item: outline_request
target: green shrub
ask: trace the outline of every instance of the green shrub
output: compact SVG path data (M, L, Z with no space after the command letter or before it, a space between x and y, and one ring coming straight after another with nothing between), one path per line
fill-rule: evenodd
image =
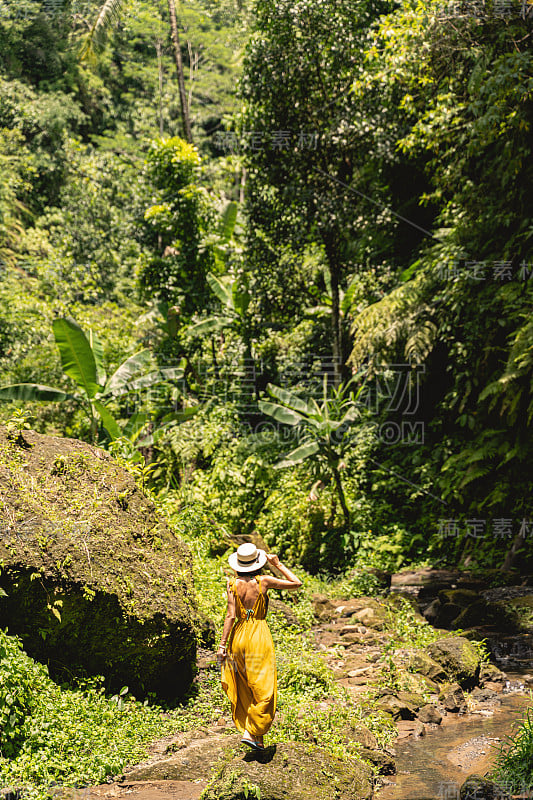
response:
M326 695L331 687L332 682L330 674L323 662L313 664L292 662L283 669L280 677L278 685L280 689L290 689L292 692L305 695L309 699L320 699Z
M102 686L103 678L98 677L79 683L77 688L60 687L49 678L46 667L32 660L23 650L19 639L0 630L0 783L21 786L36 798L46 798L46 786L53 782L68 786L98 784L123 771L126 763L134 763L146 754L146 746L155 739L190 725L190 719L179 709L163 716L161 707L140 703L127 695L127 686L118 695L107 697Z
M37 703L39 693L44 691L49 680L47 669L44 665L38 664L28 657L22 649L22 642L17 637L9 636L6 631L0 630L0 751L3 757L14 757L24 740L26 719L33 713Z
M189 547L193 556L193 569L194 581L199 607L207 616L214 620L221 632L227 605L225 570L228 562L222 557L214 558L211 553L215 541L224 542L224 528L200 502L181 506L178 495L170 495L162 500L155 500L159 508L167 517L174 530Z
M533 789L533 708L529 707L517 731L513 737L507 737L507 743L502 745L496 761L496 767L494 771L494 777L498 780L505 782L507 788L512 791L521 791Z

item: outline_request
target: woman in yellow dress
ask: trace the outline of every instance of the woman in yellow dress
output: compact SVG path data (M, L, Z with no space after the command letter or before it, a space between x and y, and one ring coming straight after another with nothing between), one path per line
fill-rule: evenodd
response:
M281 563L276 555L266 553L251 543L242 544L229 558L229 564L237 575L227 582L227 611L217 658L222 668L221 674L222 686L231 703L234 724L243 735L241 741L255 749L264 749L263 737L271 726L275 715L277 686L275 656L272 637L266 619L269 589L297 589L303 584L290 570ZM285 580L261 574L262 568L267 562L285 576Z

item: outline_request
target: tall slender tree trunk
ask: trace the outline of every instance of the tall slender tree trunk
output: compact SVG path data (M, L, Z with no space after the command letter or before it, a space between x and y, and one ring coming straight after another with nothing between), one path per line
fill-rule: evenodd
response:
M159 101L158 106L159 124L159 128L160 136L164 135L163 134L163 118L162 107L163 85L162 55L161 40L158 38L156 42L156 48L158 65L159 87Z
M216 351L214 336L211 336L211 348L215 377L217 381L220 379L220 372L217 358Z
M192 144L192 136L190 122L189 109L185 87L183 64L179 39L175 4L174 0L168 0L169 13L171 26L171 31L178 81L181 113L185 140Z
M330 277L332 306L331 311L332 356L333 360L333 371L334 385L337 387L341 384L343 376L343 356L341 322L340 311L340 288L339 284L340 268L338 261L337 249L331 235L329 235L324 238L325 249Z
M187 44L189 55L189 60L190 68L189 72L190 78L190 87L188 97L188 107L190 111L192 103L193 87L195 76L198 71L198 66L199 60L198 51L193 51L192 44L188 39Z
M259 391L257 383L256 367L252 352L252 344L251 332L247 326L245 326L242 335L244 346L244 356L245 392L250 389L253 389L253 399L256 403L259 399Z
M339 499L343 514L346 530L348 531L350 527L350 513L347 505L341 478L340 473L337 467L333 467L332 470L336 487L338 499Z
M98 444L98 421L95 415L92 404L90 402L89 406L90 428L91 444L95 445Z
M342 382L343 359L342 352L341 330L340 307L339 284L339 275L335 264L330 270L330 274L332 297L331 323L333 338L332 343L333 365L334 383L337 388Z

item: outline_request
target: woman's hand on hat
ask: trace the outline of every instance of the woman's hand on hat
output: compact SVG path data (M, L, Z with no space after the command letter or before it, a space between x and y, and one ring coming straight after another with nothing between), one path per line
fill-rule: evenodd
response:
M279 558L277 555L273 554L267 554L265 553L266 558L268 563L272 566L278 567L280 563Z

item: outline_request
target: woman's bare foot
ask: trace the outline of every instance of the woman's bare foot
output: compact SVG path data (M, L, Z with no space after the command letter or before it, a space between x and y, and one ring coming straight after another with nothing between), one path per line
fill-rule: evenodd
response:
M264 747L264 742L263 735L259 736L258 735L255 739L256 743L261 747Z

